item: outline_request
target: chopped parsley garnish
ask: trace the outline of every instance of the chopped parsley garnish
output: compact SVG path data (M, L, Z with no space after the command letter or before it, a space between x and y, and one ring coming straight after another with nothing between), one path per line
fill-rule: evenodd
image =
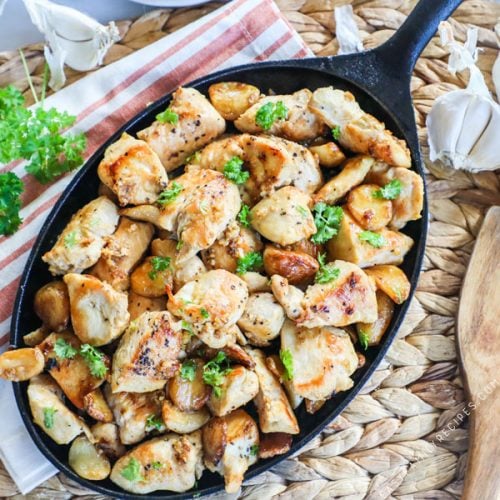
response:
M151 280L155 280L158 274L159 273L167 270L170 266L171 258L169 257L153 256L150 261L151 266L151 270L148 274L148 276Z
M72 231L65 235L64 240L64 246L69 249L74 247L78 241L78 235L76 231Z
M257 445L252 445L250 448L249 452L250 456L257 456L259 451L259 446Z
M373 197L379 199L394 200L400 195L401 191L403 185L399 179L393 179L383 187L377 190L373 193Z
M321 254L318 256L318 260L320 267L318 271L315 276L315 283L321 284L325 284L337 279L340 275L340 269L332 264L334 263L325 263L325 254Z
M176 245L176 250L180 250L184 244L185 243L181 240L179 240Z
M293 364L293 358L290 350L286 349L284 350L280 350L279 356L285 370L284 376L285 380L292 380L293 378L294 371Z
M89 368L92 375L98 378L104 378L108 370L105 361L105 355L100 351L96 348L88 344L83 344L80 349L80 353L84 359Z
M250 178L250 173L241 169L244 163L242 159L234 155L224 166L223 171L224 176L229 180L239 185L244 183Z
M261 253L257 252L249 252L243 258L238 258L237 263L236 273L240 275L250 271L254 271L258 269L263 266L263 258Z
M24 189L23 182L12 172L8 172L6 173L0 174L0 234L5 235L11 235L17 230L22 222L19 212L21 207L20 195Z
M193 360L186 360L181 366L180 375L182 379L187 380L191 382L194 380L196 373L196 362Z
M233 370L230 366L229 360L224 352L219 351L213 359L204 365L203 370L203 381L208 385L212 386L215 397L220 397L222 393L222 389L221 387L224 381L225 376Z
M201 308L200 311L201 315L204 319L208 319L210 316L209 312L204 308Z
M72 359L78 354L78 350L71 345L62 338L58 338L54 346L54 351L56 356L61 359Z
M175 200L183 190L183 186L177 182L173 181L168 189L164 190L159 196L157 200L157 204L164 206L169 204Z
M173 111L169 108L166 109L166 110L156 115L156 120L162 123L164 123L177 124L179 120L179 115Z
M238 220L243 227L250 227L250 208L247 204L242 204L240 211L237 216Z
M188 164L193 162L196 163L200 161L201 155L200 151L195 151L195 152L188 156L185 161L185 164Z
M192 325L186 321L184 320L182 320L181 324L181 328L189 333L191 336L194 335L194 331Z
M44 409L43 407L44 421L44 425L46 429L50 429L53 428L54 424L54 416L55 414L58 410L52 407L45 407Z
M358 329L358 338L361 346L365 351L368 349L369 339L369 334L360 329L359 331Z
M338 230L343 216L343 211L341 207L337 206L330 206L323 202L319 202L313 207L314 221L317 231L311 238L311 241L316 244L321 244L326 242L338 234Z
M156 470L162 469L163 465L162 463L158 461L155 461L151 463L151 467Z
M336 126L331 129L332 136L337 142L340 138L341 130L340 131L340 126Z
M300 205L296 206L297 211L304 217L304 218L308 216L309 211L304 207Z
M146 431L150 431L154 429L161 431L164 429L164 424L162 419L156 415L152 414L147 417L146 422Z
M372 231L364 230L359 235L359 239L364 242L366 242L372 246L376 248L380 248L387 243L385 238L380 234Z
M140 462L136 459L132 457L124 468L120 471L121 476L128 480L133 482L143 480L143 479L140 473L141 471L141 466Z
M276 120L283 120L287 119L288 115L288 110L283 101L277 101L276 103L272 102L268 102L259 108L259 110L257 111L255 120L257 125L267 132L270 129Z

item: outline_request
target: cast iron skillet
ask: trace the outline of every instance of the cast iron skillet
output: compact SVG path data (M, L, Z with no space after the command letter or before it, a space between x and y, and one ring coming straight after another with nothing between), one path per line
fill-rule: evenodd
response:
M305 87L312 90L329 85L351 91L364 109L386 123L387 127L396 135L405 139L411 150L414 169L422 176L421 159L409 88L411 72L418 57L436 30L439 22L447 18L459 4L461 0L421 0L399 30L388 42L374 50L353 55L251 64L218 72L189 84L206 94L208 87L214 82L234 80L254 84L264 92L272 89L279 94L292 92ZM40 325L33 312L33 300L35 292L52 278L40 257L54 244L57 237L74 213L97 195L98 181L96 170L106 147L117 140L123 131L134 134L151 123L155 115L167 106L171 96L167 95L146 109L118 131L94 154L66 189L48 217L32 250L22 277L15 303L11 329L11 344L18 347L23 345L22 337ZM296 413L302 433L294 437L292 448L288 454L259 462L247 471L246 478L257 475L298 450L316 435L350 403L382 360L404 319L410 299L396 309L392 322L380 345L366 351L366 365L354 375L355 386L350 390L336 395L313 416L307 414L302 405ZM60 470L77 482L102 494L129 499L138 497L124 491L109 480L93 482L81 478L72 471L67 462L68 446L57 445L33 423L26 394L27 383L14 383L14 390L17 403L29 433L43 454ZM411 293L415 290L424 251L428 214L425 202L422 218L407 225L404 231L415 240L414 248L407 256L402 267L412 283ZM199 482L198 493L205 495L223 489L223 478L206 471ZM176 494L169 492L158 492L146 496L153 498L189 498L193 493Z

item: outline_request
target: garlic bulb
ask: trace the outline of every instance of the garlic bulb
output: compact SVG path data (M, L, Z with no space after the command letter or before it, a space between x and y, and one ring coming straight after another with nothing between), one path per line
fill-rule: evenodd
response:
M65 81L65 77L63 68L65 64L78 71L88 71L101 63L110 46L121 37L113 21L106 27L75 9L53 3L48 0L23 0L33 22L46 38L47 44L45 48L45 55L50 68L51 78L49 86L55 90L61 88Z
M338 54L346 54L363 51L363 46L359 31L355 21L352 5L343 5L334 9L335 25L335 33L339 47Z
M451 73L469 68L470 78L467 88L450 92L437 98L426 120L431 161L439 160L446 165L456 169L463 169L473 172L485 170L494 170L500 167L499 143L500 139L500 105L495 102L490 94L480 71L475 65L476 55L477 29L468 29L466 42L463 46L454 41L450 24L441 22L440 30L441 42L450 48L448 67Z

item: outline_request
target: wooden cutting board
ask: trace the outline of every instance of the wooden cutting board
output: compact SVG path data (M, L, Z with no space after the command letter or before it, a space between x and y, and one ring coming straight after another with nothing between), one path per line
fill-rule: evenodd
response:
M500 498L500 300L500 206L494 206L488 211L477 239L466 274L461 293L457 324L457 338L463 375L469 395L469 401L464 413L471 414L470 429L470 440L466 478L463 499L468 500L492 500Z

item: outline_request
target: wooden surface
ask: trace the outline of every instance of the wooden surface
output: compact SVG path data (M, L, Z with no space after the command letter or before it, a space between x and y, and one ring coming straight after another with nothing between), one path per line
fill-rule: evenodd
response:
M450 171L428 161L425 120L435 98L446 92L464 87L468 80L468 73L449 74L447 70L447 52L434 37L417 63L412 80L412 94L425 165L431 218L424 266L415 297L397 339L385 359L361 393L336 421L293 458L286 460L272 470L245 483L240 498L264 500L272 498L303 500L339 498L380 500L397 498L402 500L457 499L462 497L468 446L468 428L467 407L455 349L455 322L459 293L467 264L486 210L493 204L500 205L500 176L492 171L476 174ZM134 20L119 21L118 25L123 37L121 42L112 47L105 60L108 64L163 37L220 5L210 4L192 9L163 9ZM339 47L335 37L334 7L345 4L349 0L277 0L278 4L289 21L317 55L334 55ZM457 40L464 42L468 25L478 26L478 64L492 90L491 69L498 53L498 39L493 28L500 17L500 4L486 0L465 0L450 20ZM352 5L365 48L377 46L392 35L415 4L415 0L353 0ZM80 496L90 499L103 498L83 488L59 474L36 489L27 498L62 499ZM0 85L13 82L29 96L28 88L17 52L0 53ZM43 55L41 45L27 47L28 64L36 82L41 82ZM15 485L0 464L0 497L19 497ZM67 74L69 84L84 75L70 70Z
M477 239L466 274L461 295L457 323L458 339L460 358L472 412L470 432L471 438L464 494L464 499L491 499L500 498L500 438L500 377L497 373L500 355L500 326L499 322L500 298L500 205L489 209Z

